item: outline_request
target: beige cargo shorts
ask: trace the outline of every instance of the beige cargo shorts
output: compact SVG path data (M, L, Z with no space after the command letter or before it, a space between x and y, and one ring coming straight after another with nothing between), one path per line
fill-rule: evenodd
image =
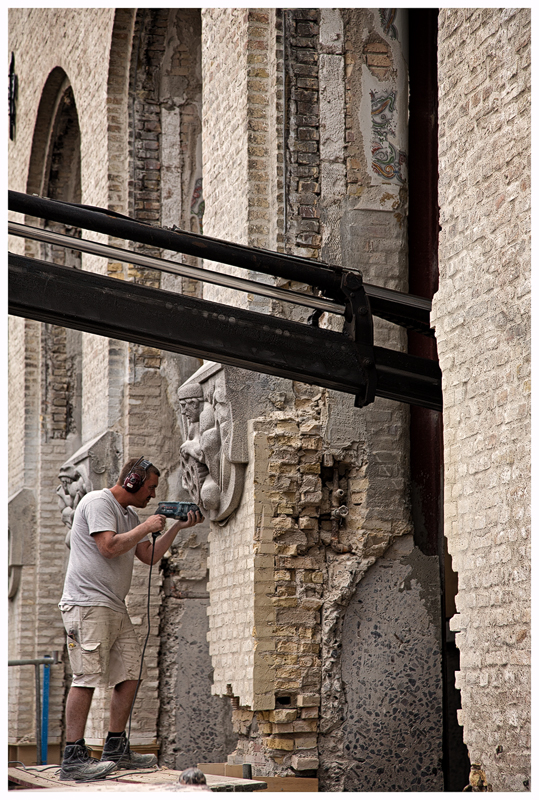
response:
M67 648L73 675L72 686L92 688L99 687L112 687L126 680L138 680L142 650L136 633L127 612L119 612L104 606L63 606L62 615L67 637ZM146 678L146 671L144 666L141 678Z

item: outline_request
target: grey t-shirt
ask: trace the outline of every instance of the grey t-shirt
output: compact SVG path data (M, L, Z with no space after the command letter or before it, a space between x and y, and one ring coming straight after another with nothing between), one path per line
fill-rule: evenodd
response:
M109 489L90 492L81 499L75 511L71 533L70 556L60 606L72 605L89 606L102 605L118 611L126 610L124 600L130 588L136 547L123 554L109 560L100 553L92 534L108 530L118 533L128 532L140 524L138 516L132 507L125 509L118 503Z

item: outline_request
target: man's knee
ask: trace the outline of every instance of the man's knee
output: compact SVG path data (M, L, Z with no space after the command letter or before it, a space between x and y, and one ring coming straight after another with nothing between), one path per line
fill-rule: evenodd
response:
M72 686L69 691L66 706L66 715L68 720L87 716L92 702L94 689L89 687L76 687Z
M114 690L119 692L126 691L134 691L139 681L132 679L128 679L118 683L114 685Z
M70 697L75 701L79 699L82 701L87 700L92 698L95 688L91 687L71 686L69 692Z

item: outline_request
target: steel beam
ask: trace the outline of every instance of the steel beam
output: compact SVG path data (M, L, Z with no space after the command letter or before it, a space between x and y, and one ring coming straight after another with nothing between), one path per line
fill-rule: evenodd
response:
M218 362L358 395L365 393L366 381L361 362L375 358L377 383L376 395L441 410L440 374L437 363L380 348L364 346L339 333L166 291L147 287L18 255L9 254L9 313L24 317Z
M94 231L161 249L173 251L266 274L309 285L320 290L337 302L343 302L341 283L346 271L339 265L329 265L309 259L229 242L177 229L172 231L142 223L125 216L100 208L83 206L51 200L9 190L8 195L8 206L10 210L35 217L58 222L75 227ZM430 325L431 302L427 299L364 283L372 314L429 336L434 335Z
M323 298L284 289L259 282L240 278L223 273L182 264L91 241L53 232L45 229L8 222L8 233L17 236L76 250L103 257L149 268L219 285L229 288L303 306L341 315L345 314L345 306Z

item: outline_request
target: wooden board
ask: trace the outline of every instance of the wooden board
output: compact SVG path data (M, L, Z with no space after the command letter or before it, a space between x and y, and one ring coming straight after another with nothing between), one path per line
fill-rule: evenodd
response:
M318 778L290 777L265 777L261 779L265 781L267 785L267 789L262 789L257 791L278 792L318 792Z
M180 787L178 782L181 771L162 768L149 772L138 772L120 771L112 774L102 781L80 782L59 780L59 765L49 765L49 768L39 767L26 768L18 767L8 767L8 780L15 783L23 789L45 789L57 791L106 791L189 791L189 787ZM265 790L267 786L265 779L251 780L228 776L208 775L206 779L209 791L255 791Z
M318 778L290 777L277 777L259 776L253 775L253 780L258 780L266 782L268 788L255 790L258 791L285 792L318 792ZM241 778L243 773L243 765L232 765L225 762L220 763L201 763L196 766L206 775L207 781L213 775L225 776Z

